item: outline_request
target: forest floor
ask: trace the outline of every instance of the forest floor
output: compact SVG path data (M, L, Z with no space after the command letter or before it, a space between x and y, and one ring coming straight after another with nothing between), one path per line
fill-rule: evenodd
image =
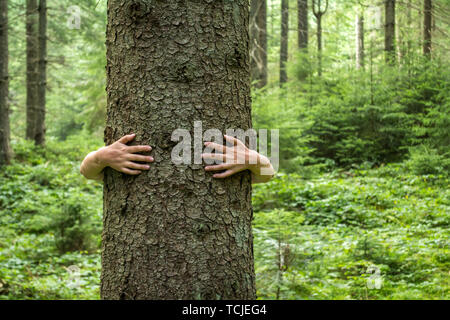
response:
M361 167L346 171L339 169L306 175L292 174L279 174L271 183L255 186L253 194L254 214L254 241L257 294L262 299L449 299L449 272L450 268L449 239L450 202L449 177L445 175L412 175L403 162L372 169ZM84 155L99 146L98 142L82 137L73 137L65 142L49 141L45 151L23 141L14 141L15 160L13 164L0 170L0 299L98 299L100 276L100 239L102 220L102 187L100 183L85 180L79 173L79 164Z

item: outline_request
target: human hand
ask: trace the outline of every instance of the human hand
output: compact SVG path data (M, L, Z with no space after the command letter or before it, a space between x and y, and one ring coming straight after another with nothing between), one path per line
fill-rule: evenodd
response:
M141 152L148 152L153 149L149 146L142 145L138 146L127 146L126 144L134 140L137 134L131 134L123 137L114 143L97 151L97 159L100 164L105 167L108 166L120 172L131 175L137 175L143 172L141 170L149 170L150 166L147 164L138 163L136 162L150 163L154 161L153 157L135 154Z
M274 173L272 166L268 158L251 149L247 148L243 142L233 137L225 135L225 140L232 144L232 148L212 142L206 142L205 145L212 150L214 150L218 153L205 153L201 155L204 160L214 160L223 162L219 164L206 166L204 170L212 172L223 171L223 172L214 174L213 177L221 179L226 178L244 170L250 170L253 174L253 182L267 182L273 177ZM262 169L265 168L270 173L262 175Z

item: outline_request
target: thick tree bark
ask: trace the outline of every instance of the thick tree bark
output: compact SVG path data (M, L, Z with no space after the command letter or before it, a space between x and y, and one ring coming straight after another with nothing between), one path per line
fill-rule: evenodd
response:
M9 92L8 57L8 4L7 0L0 0L0 166L10 163L11 152L10 145L10 135L9 112L8 94Z
M386 61L391 64L395 64L395 0L385 0L385 47Z
M43 145L45 142L45 133L46 97L46 83L47 47L47 9L46 0L39 0L39 36L38 71L38 85L37 83L38 102L36 112L36 121L34 138L37 145Z
M364 68L364 60L365 56L364 51L364 18L362 15L358 15L356 19L356 65L357 69L360 69Z
M286 83L288 79L287 77L286 64L288 60L288 42L289 20L289 0L282 0L281 5L281 13L282 17L281 22L281 30L280 53L280 86Z
M298 45L299 49L307 49L308 47L308 0L298 0Z
M424 55L429 56L431 55L432 45L432 0L424 0L424 36L423 51Z
M36 127L36 121L38 114L38 89L37 91L38 76L38 9L36 0L27 0L26 15L26 51L27 55L26 60L27 66L26 89L27 87L26 108L26 138L32 140L36 141L35 137Z
M255 292L253 254L251 191L251 177L249 172L243 172L225 180L214 180L200 164L176 165L171 161L172 147L178 143L170 141L173 131L179 127L194 132L194 121L202 121L203 130L216 128L223 132L227 128L249 129L251 124L250 70L248 24L249 18L249 4L247 0L224 1L197 0L193 1L130 1L108 0L107 52L107 125L105 131L105 143L110 144L125 134L132 132L138 134L136 143L153 145L152 154L156 161L151 170L135 177L106 168L104 182L104 230L102 238L102 262L101 293L102 299L255 299Z
M251 44L250 48L251 69L252 81L256 81L255 87L260 88L264 87L267 83L267 7L266 0L251 0L250 13L250 40Z

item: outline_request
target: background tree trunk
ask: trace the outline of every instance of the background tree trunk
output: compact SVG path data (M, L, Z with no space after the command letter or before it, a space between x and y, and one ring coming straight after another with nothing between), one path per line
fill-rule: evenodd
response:
M26 101L27 111L27 117L26 138L32 140L36 141L36 120L38 115L37 111L38 107L38 91L37 91L38 75L38 9L36 0L27 0L26 5L26 49L27 55L26 59L27 67L27 75L26 79L27 93Z
M256 81L256 88L263 88L267 83L267 7L266 0L251 0L250 17L250 35L251 49L250 53L252 81Z
M321 0L313 0L312 5L313 9L313 13L317 20L317 34L318 56L318 76L320 77L322 74L322 23L322 19L323 15L327 12L328 6L329 5L328 0L325 0L325 8L326 9L322 10L321 5Z
M391 64L395 63L395 0L385 0L385 45L386 61Z
M424 36L423 51L424 55L429 56L431 55L432 45L432 0L424 0Z
M406 12L407 18L407 27L408 25L407 34L407 51L406 55L408 56L408 64L410 63L412 51L412 40L411 29L413 24L412 21L412 0L408 0L407 7L407 14Z
M282 0L281 5L281 13L282 17L281 22L281 30L280 53L280 86L287 82L287 76L286 65L288 58L288 42L289 20L289 0Z
M172 149L176 142L171 142L171 134L178 127L193 131L194 121L201 120L205 129L217 128L223 132L227 128L241 128L245 130L251 127L250 71L248 30L249 12L248 1L182 1L174 0L146 2L110 0L108 4L107 51L107 125L105 131L105 141L108 145L129 132L137 133L137 144L151 144L156 163L150 170L136 177L125 175L111 169L106 169L104 181L104 229L102 239L102 262L101 293L102 299L255 299L255 293L253 252L251 192L251 176L249 172L243 172L225 180L213 180L211 174L205 172L202 165L175 165L171 160Z
M356 65L357 69L359 69L364 68L364 56L365 58L364 49L364 18L362 15L358 15L356 19Z
M38 65L38 86L37 90L38 94L38 101L36 113L35 140L36 144L41 145L45 144L45 126L46 104L46 75L47 53L47 9L46 0L39 0L39 37L38 35L39 42Z
M7 0L0 0L0 166L10 163L11 152L10 143L9 107L8 96L9 92L8 57L8 4Z
M297 70L297 76L300 81L304 81L310 73L311 68L310 66L308 54L308 0L297 0L298 18L298 45L300 52L301 66Z
M309 48L308 47L308 0L298 0L298 46L300 50Z

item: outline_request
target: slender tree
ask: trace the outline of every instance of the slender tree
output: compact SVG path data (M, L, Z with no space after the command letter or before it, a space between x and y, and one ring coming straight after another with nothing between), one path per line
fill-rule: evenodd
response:
M297 0L298 22L298 45L300 56L300 62L301 64L299 69L297 69L297 76L300 81L304 81L310 72L311 70L308 54L308 0Z
M317 22L317 34L318 56L318 75L321 76L322 74L322 19L323 15L327 12L328 6L329 5L328 0L325 0L325 7L322 11L322 4L321 0L314 0L312 1L313 13L316 18Z
M38 102L36 112L36 121L34 137L36 144L41 145L45 144L45 126L46 104L46 83L47 47L47 7L46 0L39 0L39 34L38 39L39 41L38 63L38 77L37 90Z
M395 20L395 4L396 4L395 0L385 0L385 45L386 61L391 64L395 64Z
M0 0L0 166L4 165L9 163L11 155L10 142L9 106L8 99L9 88L8 64L8 0Z
M38 80L38 17L38 8L36 0L27 0L26 5L26 62L27 66L26 83L27 92L26 101L26 113L27 117L26 121L26 138L32 140L36 141L35 136L38 111L38 92L37 88Z
M364 47L364 18L362 14L358 14L356 18L356 65L357 69L365 68L364 67L364 60L365 56Z
M282 0L281 5L281 13L282 17L281 22L281 30L280 53L280 87L287 82L287 75L286 66L288 58L288 43L289 21L289 0Z
M407 21L408 31L411 27L413 23L412 16L412 0L408 0L407 7L407 11L406 16L407 14ZM408 64L411 58L410 56L412 52L412 38L410 34L409 35L409 31L407 37L408 38L407 42L407 46Z
M307 49L308 47L308 0L298 0L298 45L299 49Z
M424 0L424 34L423 51L424 55L429 56L431 56L432 44L432 0Z
M138 2L134 1L108 0L107 51L107 124L105 130L105 141L108 145L131 131L137 134L139 144L148 144L154 147L153 155L157 163L151 170L138 176L128 176L107 168L104 177L104 230L102 240L102 261L101 296L105 299L255 299L255 281L253 257L251 190L251 174L244 172L224 180L215 180L198 164L174 164L170 157L177 142L172 141L174 129L185 129L192 134L196 146L202 146L202 136L194 121L201 121L204 130L215 128L223 132L228 128L240 128L245 131L251 127L250 67L249 50L249 6L246 0L224 1L220 6L214 1L185 1L173 0Z
M250 51L252 81L256 81L255 87L260 88L264 87L267 83L267 5L266 0L251 0L250 17L250 30L251 52Z

